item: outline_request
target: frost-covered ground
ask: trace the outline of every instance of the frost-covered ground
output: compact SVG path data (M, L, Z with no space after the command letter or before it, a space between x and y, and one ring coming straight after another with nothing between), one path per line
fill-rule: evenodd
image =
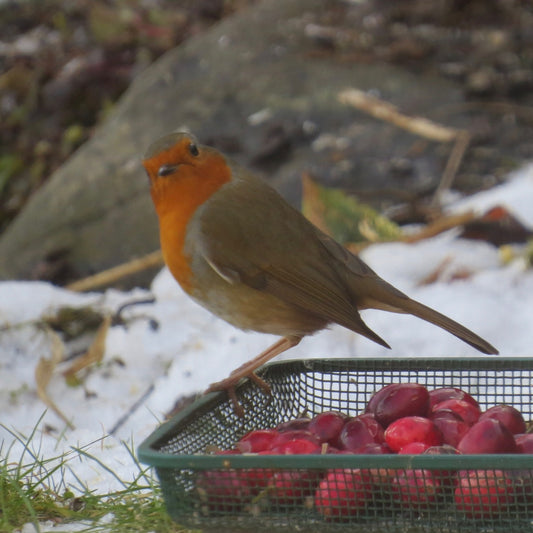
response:
M124 315L130 319L127 326L113 326L108 333L103 363L89 371L81 386L69 387L59 370L48 385L49 394L76 429L69 429L50 409L43 415L45 408L37 396L34 373L39 357L50 357L50 339L45 332L31 325L0 330L0 452L15 463L24 451L11 432L25 437L38 428L31 445L33 452L44 458L70 453L73 448L81 448L100 460L124 480L132 479L138 471L124 442L133 449L154 429L180 396L199 392L266 347L274 337L238 331L203 310L184 295L167 271L163 270L155 279L150 291L135 290L129 293L77 294L40 282L0 282L0 327L35 321L62 305L79 306L91 304L97 309L115 310L124 302L153 295L157 298L154 304L131 307ZM377 244L364 251L363 258L383 277L413 297L456 319L488 340L506 356L530 356L533 337L533 269L527 270L520 259L503 266L496 248L483 242L460 240L453 231L416 244ZM343 328L335 327L307 338L282 357L289 358L326 357L358 357L475 356L477 352L451 335L412 317L367 310L364 320L393 347L389 351ZM533 228L533 165L516 173L506 184L464 200L456 200L449 205L452 212L472 208L482 211L496 204L503 204L526 225ZM68 486L76 490L81 482L92 490L103 493L120 488L117 479L94 461L78 458L68 462L68 469L51 479L58 484L62 474ZM438 268L447 257L448 262L439 281L420 287L419 282ZM467 270L472 274L464 279L450 281L454 273ZM156 321L160 327L153 329L147 317Z

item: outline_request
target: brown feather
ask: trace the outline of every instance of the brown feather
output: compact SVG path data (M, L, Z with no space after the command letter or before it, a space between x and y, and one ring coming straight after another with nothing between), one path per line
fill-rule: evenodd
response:
M191 228L196 228L195 241L208 261L221 272L232 272L239 281L254 289L266 292L306 312L323 318L324 323L337 323L388 347L387 343L365 324L359 314L359 309L374 308L403 313L409 313L443 328L484 353L497 353L495 348L465 327L424 305L413 300L383 280L364 262L315 227L299 212L286 203L274 189L242 168L231 166L233 178L231 182L223 186L199 209ZM242 209L252 197L253 209Z

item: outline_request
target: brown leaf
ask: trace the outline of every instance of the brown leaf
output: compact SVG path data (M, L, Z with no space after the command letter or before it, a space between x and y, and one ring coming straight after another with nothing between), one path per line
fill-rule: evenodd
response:
M304 214L308 220L325 233L331 236L325 217L325 206L320 197L320 191L316 182L309 173L305 172L302 175L302 205Z
M324 187L315 182L308 173L304 173L302 177L303 192L302 197L302 213L317 227L343 244L391 241L401 240L403 234L398 226L366 204L362 203L354 196L349 195L341 190Z
M412 243L427 239L454 228L465 225L474 220L476 215L471 211L468 212L446 216L441 216L415 233L405 235L402 240L406 242Z
M89 348L82 356L78 357L68 369L63 372L63 375L67 378L71 378L79 371L93 364L98 363L102 360L105 350L106 337L112 320L110 314L104 317L97 331L94 339Z
M68 343L70 340L75 339L85 334L93 334L101 324L103 319L103 315L100 311L96 311L92 306L75 307L67 306L62 306L55 310L53 314L43 317L43 322L60 335Z
M423 286L430 285L437 282L442 276L446 268L451 262L451 257L449 256L443 259L435 269L417 283L418 286Z
M46 331L51 341L51 358L41 357L35 369L35 377L37 393L42 402L46 405L53 411L67 424L70 429L75 429L72 424L57 406L48 393L47 389L56 367L63 359L65 348L63 342L57 333L46 327Z
M417 285L420 286L430 285L439 281L443 278L447 268L452 261L452 257L448 256L443 259L436 268L425 277L419 281ZM465 268L457 268L446 275L446 281L449 282L467 279L472 276L472 272Z
M497 246L515 243L524 243L533 236L533 231L527 228L503 206L495 206L486 212L481 216L464 225L463 231L459 237L475 240L483 240Z
M466 280L471 278L474 273L470 270L466 268L460 268L451 273L450 281Z

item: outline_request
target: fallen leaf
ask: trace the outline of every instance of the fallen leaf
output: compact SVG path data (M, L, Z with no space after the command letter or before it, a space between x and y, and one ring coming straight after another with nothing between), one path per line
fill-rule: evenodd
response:
M417 284L417 286L423 286L430 285L437 282L442 277L445 270L451 261L451 257L449 256L443 259L437 266L437 267L426 276L420 280Z
M452 272L448 279L448 281L466 280L472 277L473 273L472 271L466 268L458 268Z
M531 267L533 266L533 239L530 239L526 247L525 255L527 264Z
M82 356L78 357L68 369L63 372L66 379L74 377L77 372L93 364L99 363L103 358L105 350L105 346L107 335L112 319L110 315L106 315L103 319L97 331L93 341L86 352Z
M72 424L57 406L48 393L48 386L55 370L57 366L63 359L65 347L59 335L47 326L46 331L51 341L51 358L41 357L35 369L35 377L37 394L43 403L56 413L59 418L64 421L70 429L75 429Z
M517 258L517 254L513 246L509 245L501 245L498 250L498 254L502 264L507 265L509 264Z
M403 235L401 228L368 205L360 202L354 197L340 190L324 187L315 182L310 175L306 173L302 177L303 190L302 201L302 213L316 226L343 244L350 243L383 242L400 240Z
M444 279L448 282L467 279L471 277L473 273L469 269L458 267L454 270L446 271L452 260L453 259L449 256L443 259L435 269L417 283L418 286L424 286L433 284Z
M465 225L475 219L476 215L471 211L468 212L446 216L441 216L419 230L411 234L404 235L402 239L405 242L412 243L433 237L444 232L457 227Z
M62 306L55 311L53 315L45 316L42 321L56 332L60 333L66 342L77 338L86 333L90 333L96 330L101 325L103 318L102 313L89 306L76 307Z
M507 244L513 244L524 243L533 236L533 231L526 227L510 212L504 206L495 206L479 217L465 224L460 237L465 239L482 240L490 243L496 246L501 246Z

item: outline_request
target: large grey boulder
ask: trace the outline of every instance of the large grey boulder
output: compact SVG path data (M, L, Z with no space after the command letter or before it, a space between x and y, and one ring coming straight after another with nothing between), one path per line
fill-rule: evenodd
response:
M110 118L96 131L92 139L79 149L30 200L23 211L0 238L0 278L28 278L37 276L46 261L58 256L68 264L70 278L82 277L152 251L158 248L157 222L149 196L147 180L140 163L147 146L159 136L175 129L188 128L204 142L212 143L264 175L293 203L298 202L300 174L307 170L328 184L374 190L391 186L391 178L400 189L423 187L438 182L449 148L425 142L425 158L416 158L398 173L391 172L391 162L406 157L417 138L338 103L337 93L346 87L373 90L408 113L434 117L439 104L454 105L463 101L461 87L440 77L424 76L422 81L415 73L386 63L335 61L335 54L322 53L312 27L333 3L320 0L266 0L225 20L207 32L169 52L138 76L116 107ZM452 120L461 127L467 120L457 114Z

